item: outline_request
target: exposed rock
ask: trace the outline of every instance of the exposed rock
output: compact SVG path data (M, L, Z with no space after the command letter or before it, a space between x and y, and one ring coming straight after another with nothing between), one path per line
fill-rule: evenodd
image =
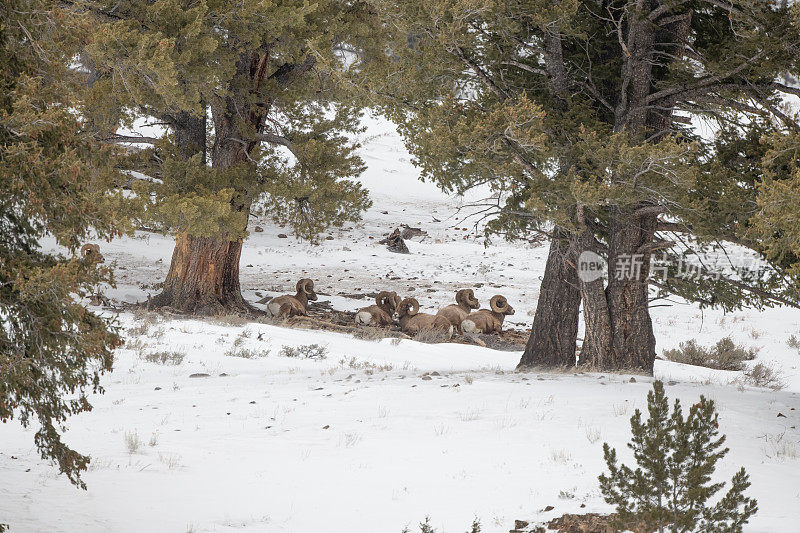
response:
M210 375L206 373L194 373L189 375L189 378L201 378L210 377Z
M276 236L279 238L284 239L288 238L288 235L284 233L281 233Z
M411 227L403 223L398 229L400 230L400 234L403 239L410 239L416 237L423 237L429 235L420 228L416 227Z
M379 241L379 244L386 244L388 250L395 253L410 254L410 252L401 235L399 229L396 229L387 237Z
M253 231L259 233L264 231L263 227L259 226L255 226Z
M585 514L566 514L550 521L547 525L548 529L556 531L560 533L615 533L616 529L611 524L616 515L603 515L596 513L587 513Z

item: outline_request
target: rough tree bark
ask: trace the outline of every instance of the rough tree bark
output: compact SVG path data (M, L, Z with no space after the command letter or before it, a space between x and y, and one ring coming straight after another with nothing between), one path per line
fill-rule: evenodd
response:
M562 231L554 234L551 242L530 337L517 368L521 369L539 366L573 366L575 361L580 302L579 282L575 265L575 256L569 233Z
M169 307L185 312L200 314L212 314L229 311L251 313L256 310L246 302L241 294L239 278L239 264L243 242L241 238L232 241L223 237L197 237L183 232L178 237L163 292L151 301L151 305ZM221 171L241 165L254 166L250 154L259 142L265 119L274 99L258 94L265 79L273 79L280 88L285 88L298 78L312 69L316 61L312 53L300 64L285 63L267 77L268 53L263 50L243 52L236 63L236 73L231 84L231 94L213 106L211 112L214 122L214 143L210 150L212 167ZM202 127L189 116L179 115L170 122L174 129L176 140L187 158L197 153L197 147L202 147L204 158L207 146L205 118L202 119ZM252 199L247 191L239 191L233 202L232 209L249 215ZM230 228L232 234L241 235L247 228Z
M247 309L247 305L241 295L239 280L239 263L243 241L228 241L205 237L196 237L182 232L177 237L169 272L163 286L163 292L151 301L152 306L166 306L184 312L199 314L213 314L223 308L230 309Z
M581 361L594 367L604 369L639 369L652 372L655 355L655 341L649 309L649 285L648 280L653 239L657 218L655 214L639 214L617 211L611 219L608 250L609 268L608 285L604 289L602 279L581 283L581 290L583 298L586 328L585 340L582 348Z
M177 234L169 270L163 285L162 292L147 302L150 307L167 307L181 312L197 314L213 314L225 310L251 311L241 294L239 278L239 264L242 247L242 240L231 241L224 239L194 236L187 232ZM173 128L175 141L180 157L187 159L201 153L201 160L205 163L206 143L206 118L186 113L179 113L165 118ZM212 156L212 164L219 168L221 162L228 163L234 159L225 152L224 157Z

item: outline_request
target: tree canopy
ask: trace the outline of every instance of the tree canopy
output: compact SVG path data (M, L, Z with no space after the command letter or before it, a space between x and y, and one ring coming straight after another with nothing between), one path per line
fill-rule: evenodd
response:
M82 298L93 292L100 282L112 282L109 269L100 267L95 256L82 258L74 255L83 242L90 237L111 238L126 228L124 200L114 188L120 177L114 165L117 158L115 147L99 144L79 113L82 75L70 66L86 27L50 0L11 1L0 12L0 190L4 191L0 200L0 421L18 418L23 425L36 424L35 443L43 458L54 461L72 483L85 488L80 476L90 460L62 442L61 436L67 416L92 409L87 394L101 390L99 376L112 368L112 350L121 342L111 321L88 310ZM69 255L44 250L40 242L45 236L53 238Z

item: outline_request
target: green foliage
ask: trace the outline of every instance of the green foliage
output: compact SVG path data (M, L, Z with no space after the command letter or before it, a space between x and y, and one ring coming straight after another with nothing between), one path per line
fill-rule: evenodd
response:
M790 135L774 135L763 143L770 148L763 156L764 165L768 174L759 186L757 199L758 211L754 219L752 234L764 244L764 253L767 258L783 266L789 274L800 280L800 212L797 208L800 203L800 134L796 132ZM800 297L800 281L795 286L795 297Z
M798 298L796 262L797 242L796 184L786 179L780 185L759 187L761 180L769 180L766 137L791 132L795 121L778 110L779 94L771 82L785 73L798 71L797 51L800 33L784 9L774 4L735 0L729 10L712 1L642 4L630 1L601 4L581 0L508 2L482 0L380 0L375 2L394 38L387 61L369 66L384 75L368 79L380 105L398 124L423 176L446 190L459 192L488 185L497 197L487 232L516 238L557 228L589 230L599 250L611 247L614 232L626 231L631 212L642 206L657 206L679 234L658 231L642 248L648 262L651 246L666 250L668 241L687 245L687 255L725 239L748 247L770 260L772 269L762 276L733 283L726 279L695 279L666 284L661 290L709 305L737 306L770 302L770 292L796 303ZM637 19L651 16L657 44L642 46L644 86L633 91L632 71L639 56L626 49L625 38ZM698 136L684 116L708 123L718 134ZM749 107L753 94L746 88L758 86L759 109ZM769 219L759 226L754 218L760 207ZM751 65L743 58L771 58ZM686 22L679 31L666 20Z
M365 3L342 0L264 2L220 0L198 2L187 0L135 0L121 5L113 0L84 0L78 3L95 26L84 54L97 79L86 101L87 113L112 131L119 125L132 126L135 118L146 117L167 127L169 132L131 167L159 180L139 189L144 209L143 221L164 230L233 241L245 237L247 219L252 209L265 209L276 221L292 226L299 236L315 241L321 230L358 220L370 203L365 190L354 180L365 168L348 136L360 132L350 81L364 57L363 53L352 60L344 56L343 49L365 52L377 46L374 19Z
M680 363L722 370L742 370L745 362L755 358L756 350L752 348L748 349L740 345L736 345L730 337L723 337L713 347L707 348L698 345L694 339L680 343L677 349L665 350L663 355L668 360Z
M366 169L363 161L355 152L360 146L346 138L343 132L360 133L364 130L359 125L360 112L348 106L338 106L334 109L316 104L295 107L286 114L285 121L292 132L288 139L291 143L291 157L285 156L275 149L270 151L271 156L263 160L265 184L261 210L279 224L291 226L297 235L314 243L318 242L318 235L330 227L341 227L348 222L360 220L361 213L372 205L368 192L354 179Z
M743 467L733 476L730 488L724 496L712 504L712 499L725 485L721 482L711 483L716 464L730 451L723 447L725 436L718 436L718 418L713 401L701 396L698 403L690 407L688 415L684 418L679 400L675 401L671 415L662 381L655 381L653 388L648 394L648 419L643 421L641 412L637 409L631 420L632 439L628 446L632 451L637 465L635 470L618 462L616 450L604 443L604 456L609 472L599 477L600 489L606 501L616 506L619 528L661 532L666 531L741 532L742 527L757 510L757 501L744 495L744 491L751 485Z
M94 293L99 283L114 283L109 270L91 261L42 251L38 241L47 234L72 253L91 235L108 239L127 228L127 222L117 214L125 201L112 187L121 178L114 168L117 154L113 148L96 144L89 126L71 111L77 108L78 73L71 67L81 29L69 12L59 8L60 3L48 0L10 1L0 11L0 188L3 192L0 202L0 421L5 422L16 417L25 427L36 421L35 445L42 457L55 462L72 483L85 489L80 473L85 470L90 458L70 449L60 438L68 416L92 409L87 396L92 392L101 392L100 374L111 369L113 349L121 342L112 322L89 311L78 299Z

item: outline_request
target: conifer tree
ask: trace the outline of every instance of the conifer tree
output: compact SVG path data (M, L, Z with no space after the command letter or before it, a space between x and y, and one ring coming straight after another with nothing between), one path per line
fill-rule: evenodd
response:
M740 141L748 134L744 126L758 120L770 133L783 134L796 126L778 103L781 96L800 92L776 80L780 74L796 72L799 38L785 5L747 0L670 2L594 1L545 2L541 1L444 0L399 2L380 0L387 26L399 29L389 60L381 65L389 82L375 89L400 128L424 175L449 190L460 191L488 183L498 195L498 216L488 229L513 236L532 231L550 236L551 246L531 336L520 365L573 364L579 305L583 303L586 332L580 360L605 368L652 368L656 347L649 312L651 258L679 243L689 243L688 255L727 239L763 253L764 243L752 237L755 197L763 173L756 168L755 181L740 182L737 172L714 161L730 141L755 151L744 157L757 160L757 147ZM748 281L696 282L667 285L665 289L709 305L742 305L744 293L762 302L798 303L787 292L787 280L778 269L767 287L752 287ZM611 274L607 279L583 279L575 273L580 255L588 251L606 258ZM697 117L730 134L717 137L697 135L691 123ZM747 198L740 204L727 198Z
M68 416L90 410L89 393L100 391L99 375L112 367L112 351L120 342L112 321L88 310L80 298L93 293L100 282L112 282L109 270L98 264L97 256L74 257L87 238L110 238L126 228L122 197L114 189L120 177L115 168L117 159L114 148L96 142L86 122L74 111L80 108L79 89L86 82L72 66L85 27L51 0L8 0L0 11L0 210L0 423L16 418L25 426L35 424L35 445L43 458L53 461L75 486L86 488L80 476L90 458L72 449L60 439ZM67 256L44 250L39 241L47 234L71 254Z
M711 481L717 462L730 451L724 446L725 436L719 436L718 416L713 401L701 396L698 403L690 407L688 415L684 418L680 402L676 400L671 414L662 381L655 381L653 388L648 394L648 419L644 421L638 408L631 419L632 440L627 446L632 450L636 464L635 470L623 464L619 466L616 450L604 443L604 456L609 472L599 477L601 491L606 501L616 506L616 526L621 529L665 532L739 532L757 510L757 501L744 495L744 491L751 485L743 467L733 477L729 491L712 506L712 498L724 487L724 483Z
M360 54L376 44L367 4L359 1L332 0L310 3L298 0L246 1L138 0L122 4L113 1L79 0L73 6L94 20L96 29L86 50L98 78L90 99L94 109L117 109L117 113L104 113L110 140L154 145L140 155L141 170L159 181L138 186L139 197L152 199L145 206L147 220L177 235L172 261L161 294L152 299L152 305L199 313L249 309L239 290L239 260L249 217L261 207L281 223L291 224L298 235L313 241L321 230L355 220L370 204L367 193L354 179L365 167L354 151L359 147L346 136L359 130L360 113L351 93L343 88L340 78L358 68ZM167 126L167 136L155 138L113 135L119 125L131 126L142 116Z

